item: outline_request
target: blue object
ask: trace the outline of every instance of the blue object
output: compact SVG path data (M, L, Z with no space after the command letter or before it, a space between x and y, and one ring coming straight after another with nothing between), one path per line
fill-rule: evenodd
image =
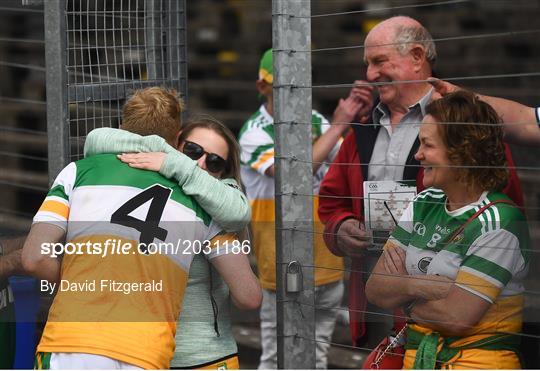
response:
M37 280L33 278L20 276L11 276L9 281L14 297L16 324L16 347L13 369L33 369L36 346L36 318L39 310L40 302L38 284Z

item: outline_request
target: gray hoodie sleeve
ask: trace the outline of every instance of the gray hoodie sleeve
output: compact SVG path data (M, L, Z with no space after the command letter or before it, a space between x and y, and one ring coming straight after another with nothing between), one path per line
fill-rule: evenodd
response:
M215 178L197 166L197 163L166 143L164 139L156 135L142 136L121 129L105 128L99 128L90 132L86 139L84 151L85 157L103 153L146 152L163 152L168 153L159 172L167 178L175 179L186 194L192 196L213 219L227 231L238 231L243 229L249 222L251 218L251 210L247 198L234 179L226 179L220 180Z

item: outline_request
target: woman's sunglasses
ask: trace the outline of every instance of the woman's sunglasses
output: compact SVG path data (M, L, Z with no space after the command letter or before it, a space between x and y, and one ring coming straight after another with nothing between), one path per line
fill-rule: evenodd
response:
M188 141L184 141L184 146L182 152L186 155L193 160L198 160L205 154L207 155L205 161L206 166L209 171L213 173L218 173L225 170L227 166L227 162L223 158L216 154L206 152L203 147L196 143Z

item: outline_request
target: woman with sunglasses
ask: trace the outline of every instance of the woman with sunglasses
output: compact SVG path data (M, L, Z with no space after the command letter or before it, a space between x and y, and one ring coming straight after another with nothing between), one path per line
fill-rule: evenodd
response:
M407 208L387 243L366 285L366 297L373 303L385 309L401 307L412 322L407 325L404 365L404 369L520 369L519 348L524 298L523 281L528 269L530 242L527 222L521 210L501 191L509 180L501 122L493 108L470 92L461 91L449 94L429 104L419 132L420 146L415 156L424 168L424 185L427 189L419 194Z
M185 126L178 139L178 150L193 160L197 161L197 165L216 178L231 178L240 183L238 176L235 172L235 161L239 161L238 152L234 153L238 146L232 133L224 126L220 122L209 117L203 117L189 121ZM163 166L167 154L163 152L152 152L148 153L127 153L119 155L118 158L132 167L137 168L156 171L160 171L161 166ZM215 151L209 153L206 148Z
M170 368L199 368L216 369L224 367L228 369L238 369L237 346L232 333L229 306L229 294L235 305L241 309L255 309L260 305L261 297L260 284L251 270L246 254L231 254L230 269L235 271L237 279L227 284L217 273L202 254L197 254L192 262L181 315L177 324L175 353ZM185 124L178 140L178 152L124 153L117 157L132 167L169 174L172 170L162 168L166 166L174 167L177 161L185 161L184 155L195 161L197 165L213 177L219 179L232 179L240 184L239 168L240 169L238 144L232 132L220 122L209 116L202 116L191 120ZM139 136L108 129L107 134L109 141L118 143L120 136L124 142L131 142L131 148ZM238 240L243 243L248 237L247 230L239 233ZM236 299L235 292L242 292L238 297L250 297L249 301ZM103 142L102 134L98 132L100 139L93 134L93 143L97 140ZM219 193L201 196L219 198ZM213 209L204 209L213 217ZM103 144L99 151L108 151ZM124 146L125 151L130 150L129 146ZM246 290L251 293L246 296Z

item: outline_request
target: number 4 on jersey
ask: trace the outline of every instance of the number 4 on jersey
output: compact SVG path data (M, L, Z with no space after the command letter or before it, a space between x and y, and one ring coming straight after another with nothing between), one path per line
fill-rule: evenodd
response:
M111 219L111 223L117 224L136 229L141 233L139 240L142 246L141 251L147 254L147 246L156 238L164 242L168 233L168 231L158 226L165 207L172 191L171 189L156 184L133 197L125 203L112 214ZM149 201L151 201L147 215L145 220L137 219L129 215L132 212Z

